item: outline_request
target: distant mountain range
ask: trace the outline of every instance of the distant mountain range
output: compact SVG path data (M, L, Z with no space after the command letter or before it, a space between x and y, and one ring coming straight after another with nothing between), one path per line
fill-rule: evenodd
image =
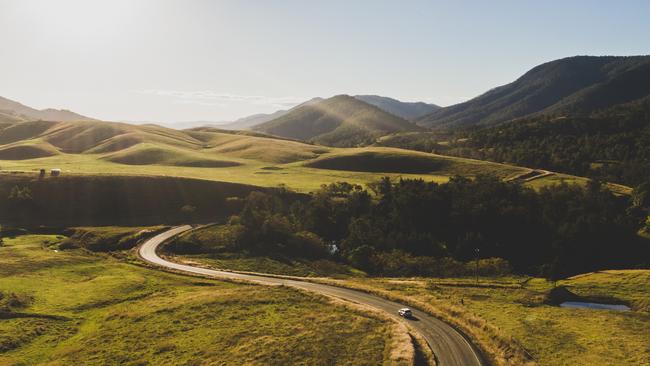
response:
M375 95L356 95L354 98L375 106L387 112L404 119L411 120L421 117L441 108L434 104L429 104L422 102L403 102L392 98Z
M31 121L37 120L58 121L95 121L95 119L88 117L66 110L48 109L38 110L24 105L6 98L0 97L0 122L8 122Z
M294 108L280 117L253 127L253 130L277 136L308 141L331 146L351 146L366 145L372 143L379 137L396 132L418 131L423 129L409 121L389 113L377 107L347 95L340 95L326 99L313 101Z
M321 101L323 98L315 97L292 108L288 110L279 110L275 112L266 114L256 114L238 119L232 122L217 126L220 128L231 130L239 130L248 129L255 126L275 119L283 116L293 110L302 106Z
M513 82L493 89L469 101L440 109L418 119L415 123L427 127L459 128L477 125L490 125L532 115L543 114L563 114L588 113L613 106L638 100L650 94L650 56L615 57L577 56L553 61L535 67Z
M288 110L279 110L272 113L264 113L256 114L240 118L234 121L219 125L219 128L227 129L232 130L241 130L249 128L269 121L282 116L288 112Z
M439 106L422 102L403 102L392 98L375 95L356 95L355 98L368 104L375 106L384 111L404 119L411 120L427 114L440 108ZM253 127L273 120L281 117L293 110L307 104L322 101L323 98L316 97L290 109L286 110L281 110L271 113L256 114L244 117L231 122L218 122L204 121L184 122L170 123L164 124L178 129L202 126L219 127L217 128L232 130L240 130L249 129Z
M226 123L210 122L187 122L166 124L179 129L200 126L212 126L222 129L238 130L251 129L261 133L333 146L353 146L373 144L379 137L407 132L411 133L408 140L419 139L417 132L430 128L454 130L475 126L493 126L537 116L548 116L555 117L588 115L598 111L638 101L650 96L650 56L619 57L615 56L576 56L548 62L533 68L512 83L495 88L466 102L447 107L442 107L421 102L404 102L388 97L373 95L340 95L326 99L315 98L290 109L267 114L257 114ZM90 121L94 119L66 110L47 109L38 110L0 96L0 123L41 120L58 121Z

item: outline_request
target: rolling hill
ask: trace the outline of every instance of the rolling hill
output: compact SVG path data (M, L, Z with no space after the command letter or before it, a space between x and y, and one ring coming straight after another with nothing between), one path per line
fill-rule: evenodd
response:
M313 142L330 146L346 147L364 145L374 142L377 138L391 133L422 130L421 128L410 122L386 112L376 107L347 95L339 95L334 97L298 106L286 114L273 120L254 127L253 130L272 135Z
M38 120L61 121L93 121L94 119L66 110L48 109L38 110L24 105L6 98L0 97L0 122L7 120L15 122L20 121Z
M458 128L479 125L492 125L523 117L541 114L575 114L588 113L613 106L638 100L650 95L650 56L616 57L577 56L553 61L537 66L512 83L495 88L469 101L440 109L417 120L418 124L429 127Z
M375 106L387 112L404 119L411 120L416 119L439 109L441 108L439 106L422 102L403 102L392 98L375 95L356 95L354 98Z
M113 176L167 176L246 184L265 187L275 187L282 185L304 192L320 189L321 185L339 181L361 184L373 182L384 176L399 178L419 178L427 181L444 182L456 174L471 177L480 174L490 174L505 179L514 179L531 170L521 167L392 148L375 147L353 148L329 147L266 135L252 131L230 131L205 127L181 131L154 125L135 125L107 122L62 122L32 121L0 125L0 169L4 175L10 172L23 172L35 180L40 169L60 168L65 176ZM535 180L534 187L561 181L585 183L583 178L561 175L555 175Z

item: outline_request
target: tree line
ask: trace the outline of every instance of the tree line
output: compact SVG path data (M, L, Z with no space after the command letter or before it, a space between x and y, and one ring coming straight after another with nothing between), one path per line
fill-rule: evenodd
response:
M458 275L468 273L468 264L481 257L481 269L492 274L501 274L510 271L557 278L600 269L650 266L650 244L636 233L645 225L647 214L644 208L631 203L629 197L617 197L595 180L585 187L564 184L541 188L538 192L513 182L504 182L490 176L479 176L474 179L455 177L445 184L440 184L411 179L392 180L384 178L365 189L361 186L342 182L326 185L305 199L296 200L294 195L281 192L251 192L243 202L243 209L220 228L221 240L228 250L246 251L252 254L278 254L306 258L331 258L348 263L372 274L387 275ZM187 248L183 250L203 251L207 248Z

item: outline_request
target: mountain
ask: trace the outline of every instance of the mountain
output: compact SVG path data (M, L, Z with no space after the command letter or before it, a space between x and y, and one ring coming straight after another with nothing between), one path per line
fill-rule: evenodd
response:
M588 113L616 105L639 100L650 94L650 56L632 56L628 57L606 56L577 56L553 61L535 67L513 82L496 88L466 102L439 109L416 120L419 125L430 127L459 128L477 125L492 125L522 117L543 114L573 114Z
M326 99L313 101L296 107L281 117L254 127L253 130L273 135L313 142L326 145L346 147L372 144L378 137L397 132L418 131L423 129L406 120L386 112L374 106L347 95L339 95Z
M297 108L315 103L323 100L323 98L315 97L292 108L288 110L279 110L275 112L266 114L256 114L238 119L232 122L228 123L218 126L220 128L230 130L238 130L249 129L260 124L265 123L283 116L293 110Z
M8 118L16 120L38 120L61 121L87 121L96 120L67 110L48 109L38 110L24 105L6 98L0 97L0 120Z
M256 114L240 118L234 121L224 124L217 126L220 128L231 130L238 130L247 129L254 126L267 122L280 117L284 115L289 111L286 110L279 110L273 113L263 114Z
M403 102L392 98L374 95L356 95L354 98L375 106L387 112L407 120L413 120L433 112L441 108L439 106L422 102Z

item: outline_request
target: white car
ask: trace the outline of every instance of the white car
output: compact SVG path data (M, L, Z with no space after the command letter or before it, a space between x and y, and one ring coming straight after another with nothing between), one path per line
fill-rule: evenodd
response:
M401 308L403 309L399 309L398 312L399 315L405 318L412 318L412 313L411 309L407 308Z

